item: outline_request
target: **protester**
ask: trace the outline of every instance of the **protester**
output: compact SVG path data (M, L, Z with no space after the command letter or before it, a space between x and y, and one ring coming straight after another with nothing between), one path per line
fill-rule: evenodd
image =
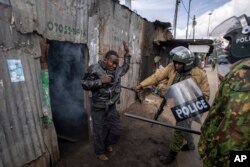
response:
M238 17L232 17L223 22L212 31L212 36L219 35L223 30L224 34L224 37L229 43L225 50L228 57L229 62L233 64L229 72L222 80L210 111L201 129L202 132L200 137L198 149L203 161L204 167L218 166L223 167L228 167L230 164L230 151L250 151L250 39L250 18L245 15ZM246 166L243 163L242 166Z
M91 65L88 69L82 80L82 85L85 90L90 90L92 94L92 111L91 113L93 121L94 144L94 148L95 152L100 160L109 160L105 153L106 151L111 152L113 149L113 145L117 143L121 133L121 127L120 123L119 114L116 108L116 103L119 102L120 95L121 89L121 78L128 70L131 56L129 54L129 49L126 43L123 43L125 52L124 59L124 64L121 66L119 66L119 57L116 51L111 50L106 53L104 60L100 60L97 64Z
M138 91L144 88L160 83L161 85L160 92L164 92L166 90L172 85L179 82L189 78L193 78L197 84L201 89L206 98L208 99L210 93L209 86L206 74L197 66L197 61L193 53L188 49L184 47L180 46L171 50L169 54L173 56L173 62L168 65L163 69L157 71L152 75L143 81L137 86L133 90ZM163 163L169 164L173 162L177 154L181 150L186 151L195 149L195 144L194 144L192 135L189 133L182 132L178 130L175 130L174 135L174 139L170 146L170 152L165 156L161 156L160 159ZM187 121L183 122L178 122L177 125L191 128L191 121ZM184 138L187 143L183 146Z

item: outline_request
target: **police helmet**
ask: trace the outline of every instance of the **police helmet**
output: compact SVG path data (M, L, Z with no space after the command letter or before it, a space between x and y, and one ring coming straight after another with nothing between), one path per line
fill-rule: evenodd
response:
M175 48L170 51L170 55L173 56L173 61L176 62L183 63L184 65L184 71L188 71L192 69L194 64L195 57L193 53L188 49L182 46L180 46Z
M246 15L242 15L238 17L234 16L226 20L216 27L214 29L211 34L211 36L224 36L222 37L230 42L228 60L232 63L238 60L248 57L250 57L250 20Z

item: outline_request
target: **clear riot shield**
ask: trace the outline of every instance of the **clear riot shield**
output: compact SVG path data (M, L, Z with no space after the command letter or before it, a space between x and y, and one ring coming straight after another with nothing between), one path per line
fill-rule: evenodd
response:
M171 108L171 110L177 122L187 121L191 121L195 120L196 122L200 122L200 119L203 113L209 110L210 106L208 102L207 102L200 89L193 79L189 78L190 79L187 79L172 85L165 94L164 96L168 102L168 104ZM172 100L169 99L174 99Z

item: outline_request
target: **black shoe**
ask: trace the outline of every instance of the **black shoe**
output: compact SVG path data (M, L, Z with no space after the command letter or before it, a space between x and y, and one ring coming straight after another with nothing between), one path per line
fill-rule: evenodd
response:
M195 150L195 146L194 145L191 147L188 146L188 144L186 144L182 146L181 151L190 151Z
M171 150L170 150L169 154L165 156L160 156L160 161L164 164L170 164L175 160L177 153L178 152L175 152Z

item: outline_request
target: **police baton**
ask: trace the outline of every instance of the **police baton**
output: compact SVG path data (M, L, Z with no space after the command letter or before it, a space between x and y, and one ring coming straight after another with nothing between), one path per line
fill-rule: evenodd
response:
M136 91L132 88L124 86L121 85L121 89L122 88L133 91L134 92Z
M138 92L137 92L132 88L120 85L121 87L122 88L132 91L136 94L136 96L140 103L142 103L143 99L139 94Z
M175 126L171 125L158 121L151 119L136 115L128 113L125 113L124 115L131 118L144 121L147 122L159 125L170 128L177 129L175 130L180 130L186 132L195 134L199 135L202 133L199 131L197 131L190 129L179 126Z

